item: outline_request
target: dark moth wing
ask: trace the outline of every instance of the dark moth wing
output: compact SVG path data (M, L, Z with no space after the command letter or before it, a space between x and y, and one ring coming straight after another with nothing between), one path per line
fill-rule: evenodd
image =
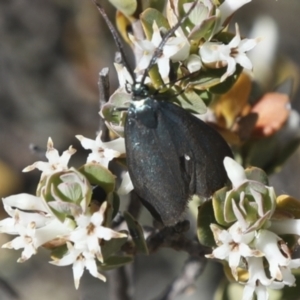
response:
M218 189L224 186L227 180L227 176L223 164L224 156L232 156L232 152L221 136L212 128L180 107L165 101L157 101L149 97L142 105L132 104L129 108L125 126L125 138L128 170L136 191L143 200L144 204L156 219L161 220L166 226L178 222L186 207L189 197L194 194L209 197Z

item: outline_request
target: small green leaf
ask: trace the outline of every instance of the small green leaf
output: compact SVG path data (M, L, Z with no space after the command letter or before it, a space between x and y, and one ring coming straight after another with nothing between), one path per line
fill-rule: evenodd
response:
M127 237L123 237L125 238L116 238L106 241L107 240L102 240L101 243L101 250L103 257L104 262L106 262L110 256L114 255L116 252L120 251L121 248L123 244L127 241Z
M121 11L121 12L127 16L132 16L136 10L137 8L137 1L135 0L109 0L109 1L116 9Z
M222 82L214 86L209 88L209 90L211 93L218 94L223 94L230 90L238 78L241 73L243 69L238 63L236 66L236 70L234 74L226 78L225 81ZM221 68L224 69L224 74L227 68L226 66L225 68Z
M148 7L151 8L155 9L159 11L163 11L165 5L164 1L158 0L150 0L146 1L148 2Z
M125 265L130 263L133 261L133 257L131 256L110 256L105 262L99 266L101 270L105 271L113 269L118 268Z
M115 192L111 193L109 193L106 198L107 203L107 207L105 211L105 215L103 223L103 226L107 227L111 227L111 222L118 212L119 211L120 201L118 194Z
M59 246L55 248L51 251L51 257L53 260L57 259L61 259L68 251L67 245L65 244L66 245Z
M149 254L148 248L145 240L142 228L140 225L133 217L129 212L125 211L124 213L124 217L128 227L130 234L138 252L145 254Z
M113 192L112 199L112 206L113 210L112 214L112 218L113 220L115 216L116 216L119 211L120 205L120 199L117 193L115 192Z
M245 170L245 173L248 180L252 180L260 182L265 185L267 185L269 184L268 180L268 176L267 175L262 169L255 167L250 167Z
M205 104L199 95L194 91L190 89L187 89L184 93L179 95L177 98L183 108L195 113L200 114L204 114L207 110L207 108Z
M120 111L116 110L116 106L110 103L107 103L102 107L101 112L102 117L108 122L115 123L113 124L118 124L120 123L121 113Z
M115 176L106 168L96 163L88 163L79 168L79 170L89 181L92 185L98 185L104 189L104 190L107 194L114 191L115 185Z
M217 223L223 226L228 226L228 222L225 219L224 213L225 207L225 203L226 193L228 190L227 186L217 191L213 194L212 201L214 214L216 219Z
M160 28L162 27L168 30L170 29L170 26L167 20L160 11L157 10L152 8L147 8L140 16L140 20L141 20L144 31L148 40L151 40L153 32L153 22L155 21L159 29Z
M197 234L199 242L203 245L210 247L215 247L216 245L213 234L210 228L211 223L216 223L216 221L214 217L214 212L212 204L212 201L207 201L200 205L198 209L197 226Z
M189 39L194 40L199 40L203 38L206 40L210 37L213 31L215 24L217 18L214 16L211 17L203 21L201 25L199 26L194 27L189 35Z

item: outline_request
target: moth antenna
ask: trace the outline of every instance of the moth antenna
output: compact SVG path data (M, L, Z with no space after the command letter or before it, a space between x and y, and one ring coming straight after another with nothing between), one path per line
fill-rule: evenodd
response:
M131 76L134 82L135 82L135 76L133 71L126 57L124 50L123 44L119 35L115 27L110 20L107 15L104 9L97 1L98 0L92 0L92 2L96 5L98 10L103 18L109 29L113 37L115 43L118 49L121 54L122 60L124 64Z
M166 34L159 45L156 49L150 61L148 66L145 71L140 82L143 84L149 71L155 63L156 63L157 59L162 51L167 41L183 23L188 17L192 11L195 7L198 2L198 0L194 2L188 11L175 25L175 26L170 29Z

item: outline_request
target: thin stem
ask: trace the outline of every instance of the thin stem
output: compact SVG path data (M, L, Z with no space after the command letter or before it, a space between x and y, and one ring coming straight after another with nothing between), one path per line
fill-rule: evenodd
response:
M108 27L114 39L116 45L121 54L123 62L131 76L134 81L135 78L134 73L126 57L124 49L123 44L119 35L115 27L110 20L107 15L104 9L97 1L98 0L92 0L93 3L97 6L98 10L102 16Z
M180 274L178 275L166 289L156 300L172 300L182 294L190 288L194 286L197 279L202 273L204 271L206 264L206 260L203 256L202 258L196 257L189 257L185 262Z
M98 87L99 91L99 101L100 111L103 106L103 105L107 103L109 99L109 90L110 86L109 79L108 73L109 75L109 69L107 68L103 68L99 73ZM100 117L99 130L103 132L102 133L101 138L103 142L109 141L109 132L105 123L104 119Z

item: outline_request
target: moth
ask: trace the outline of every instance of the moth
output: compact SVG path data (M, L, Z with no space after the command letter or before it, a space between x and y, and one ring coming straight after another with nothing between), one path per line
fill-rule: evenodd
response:
M108 25L120 52L124 63L132 76L134 82L130 89L132 101L128 109L124 131L126 151L126 158L129 174L136 192L140 196L145 207L149 210L153 217L167 226L177 223L181 219L191 195L197 195L208 198L217 190L223 187L227 181L227 175L222 162L226 156L232 157L232 151L226 142L217 131L181 107L170 102L168 98L157 97L149 91L145 81L148 72L155 63L167 40L178 28L182 24L194 7L196 2L182 19L171 29L165 35L152 58L140 81L136 81L124 54L120 37L101 6L95 2L100 12Z

